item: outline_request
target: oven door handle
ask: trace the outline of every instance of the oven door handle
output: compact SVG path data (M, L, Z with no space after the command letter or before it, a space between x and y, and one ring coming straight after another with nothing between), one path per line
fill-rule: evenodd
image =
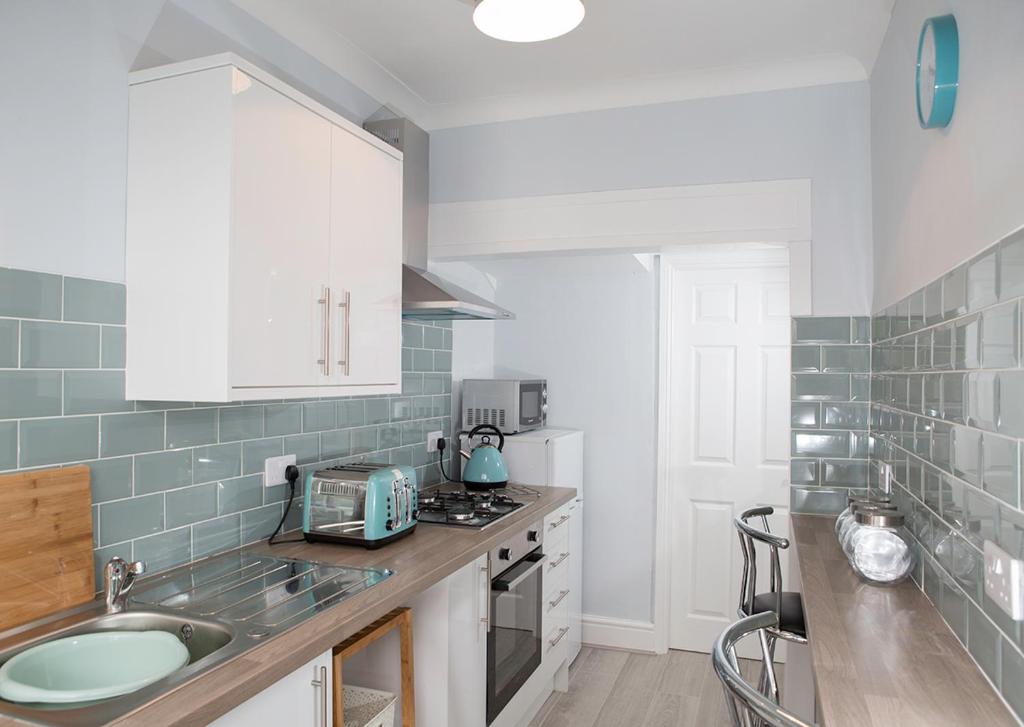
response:
M527 555L523 562L531 562L531 565L525 570L516 575L511 580L507 580L500 578L493 580L491 586L492 590L506 592L510 591L518 586L535 572L542 567L547 560L547 556L540 554Z

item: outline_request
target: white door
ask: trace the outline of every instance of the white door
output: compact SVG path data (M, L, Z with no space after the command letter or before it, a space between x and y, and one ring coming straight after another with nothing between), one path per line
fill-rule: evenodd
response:
M211 723L209 727L253 727L257 725L286 725L290 727L333 727L332 652L328 650L312 661L306 664Z
M231 384L235 387L280 387L315 386L323 381L319 361L325 358L325 307L318 303L328 283L327 266L330 235L330 123L299 104L240 72L235 70L233 200L230 295L231 307Z
M331 168L331 238L329 276L332 293L332 358L330 384L343 386L399 383L401 363L402 209L402 162L336 126L332 131Z
M732 519L745 509L766 504L777 508L771 522L774 532L788 533L790 398L790 339L788 257L787 250L761 250L740 252L697 253L663 258L663 304L669 306L669 442L668 462L672 503L671 605L670 644L672 648L709 652L714 640L726 626L736 620L742 559ZM761 560L758 578L767 577L767 561Z

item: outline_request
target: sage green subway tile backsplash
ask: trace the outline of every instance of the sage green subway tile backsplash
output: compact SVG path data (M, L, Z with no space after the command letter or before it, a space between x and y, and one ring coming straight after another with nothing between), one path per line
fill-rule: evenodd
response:
M834 494L836 488L864 488L867 484L867 472L871 353L870 343L871 321L868 317L829 317L795 317L792 324L791 439L791 483L798 488L793 491L791 505L795 511L820 509L845 499ZM811 490L820 491L821 497L809 494Z
M907 519L923 564L914 581L934 603L976 662L1018 715L1024 718L1024 629L1012 620L984 593L983 543L989 539L1012 553L1020 553L1024 523L1021 494L1024 427L1024 371L1022 365L1021 308L1024 291L1024 232L1017 232L873 317L871 432L873 437L872 460L888 462L894 469L894 496ZM923 299L924 318L915 329L913 300Z
M62 286L63 276L4 268L0 268L0 317L60 320L61 316Z
M120 324L125 324L125 285L65 276L63 294L63 319L67 321L78 321Z
M267 537L280 519L288 493L286 485L263 487L263 459L273 454L295 454L303 475L313 468L361 459L412 464L425 484L440 480L435 454L425 453L425 431L440 430L451 437L451 323L402 323L403 391L402 395L271 402L241 405L195 402L127 401L124 397L125 338L125 286L114 283L0 268L0 471L84 463L90 467L94 515L97 575L101 564L114 555L148 561L150 573ZM289 528L301 523L301 493L289 516Z

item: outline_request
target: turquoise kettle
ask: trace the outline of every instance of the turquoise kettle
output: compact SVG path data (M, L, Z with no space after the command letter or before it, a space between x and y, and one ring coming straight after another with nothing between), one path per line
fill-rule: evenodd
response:
M504 436L498 428L488 423L476 427L468 433L468 439L472 440L477 435L488 431L497 434L499 439L497 447L491 441L491 437L487 434L481 435L481 442L469 453L460 450L460 453L467 461L463 468L463 483L468 490L487 490L506 486L508 482L508 470L501 453L504 443Z

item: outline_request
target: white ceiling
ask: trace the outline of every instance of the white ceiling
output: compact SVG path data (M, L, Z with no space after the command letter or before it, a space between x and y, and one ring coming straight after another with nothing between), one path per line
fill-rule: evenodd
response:
M882 42L895 0L585 0L587 15L580 27L564 37L536 44L509 44L489 38L473 28L471 0L233 0L236 4L366 90L429 129L566 112L867 79Z

